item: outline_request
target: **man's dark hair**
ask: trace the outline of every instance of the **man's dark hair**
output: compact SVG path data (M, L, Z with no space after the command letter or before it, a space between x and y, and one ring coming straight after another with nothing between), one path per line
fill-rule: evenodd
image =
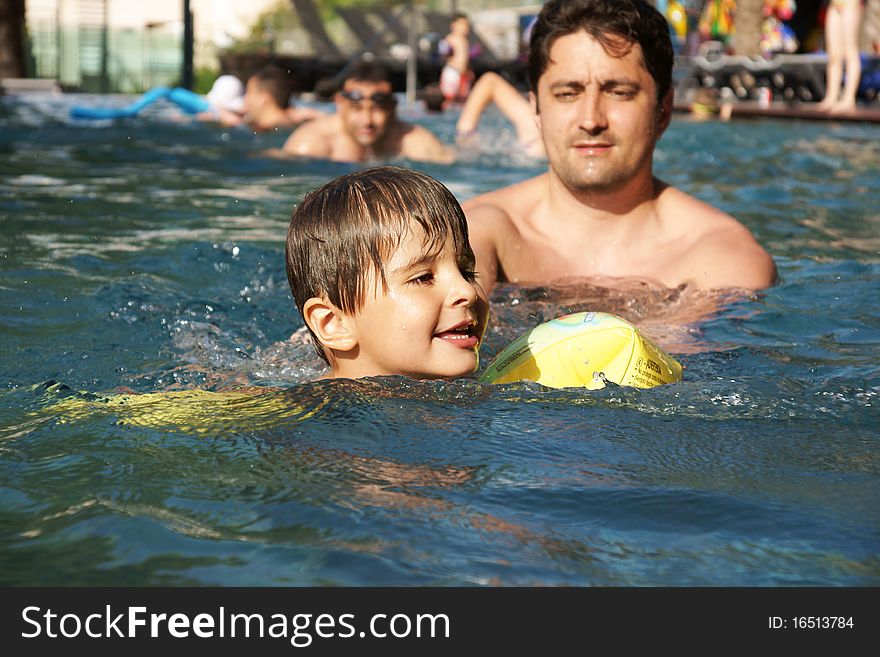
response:
M416 222L422 229L426 254L438 254L451 236L457 257L473 261L473 253L469 244L466 217L452 193L438 181L422 173L384 165L341 176L308 193L292 214L285 246L286 273L297 308L302 313L305 302L312 298L325 298L345 313L354 313L362 307L375 282L386 288L385 264ZM326 353L310 328L318 355L327 361Z
M532 91L537 93L538 81L550 64L550 50L557 39L583 30L600 43L608 54L614 57L625 57L634 43L641 47L643 64L656 83L658 104L663 100L671 86L674 55L667 21L654 7L643 0L550 0L542 7L531 33L528 67L528 76Z
M257 85L260 90L268 93L276 104L282 109L288 107L293 85L293 81L288 71L276 65L267 65L254 73L250 78L256 81Z
M340 85L340 81L334 76L329 76L321 78L317 81L314 87L314 92L318 99L326 102L332 100L334 95L339 91Z
M382 82L392 82L391 74L387 68L375 62L367 60L360 60L345 74L343 82L349 80L377 83Z

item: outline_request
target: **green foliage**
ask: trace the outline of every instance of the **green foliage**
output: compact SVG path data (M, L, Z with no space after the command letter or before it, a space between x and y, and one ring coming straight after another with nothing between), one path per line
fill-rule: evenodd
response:
M227 50L235 52L274 51L275 35L282 31L295 27L299 25L292 3L287 0L278 0L275 5L257 17L251 27L248 35L232 44Z
M193 89L196 93L205 94L210 90L215 80L219 75L219 71L215 68L201 67L194 70L193 75Z
M291 0L279 0L275 5L260 15L254 22L247 37L238 40L229 47L228 51L237 52L273 51L275 47L275 40L277 35L287 30L298 27L300 23L293 6ZM314 0L315 5L323 21L327 23L337 20L336 7L350 7L367 8L375 6L395 6L407 3L407 0Z

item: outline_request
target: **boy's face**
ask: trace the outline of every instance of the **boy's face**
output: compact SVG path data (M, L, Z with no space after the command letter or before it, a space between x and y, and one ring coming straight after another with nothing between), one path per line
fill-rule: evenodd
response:
M478 365L478 352L488 320L488 302L484 292L475 282L473 253L456 254L451 236L438 254L429 257L423 244L424 231L414 222L396 251L385 262L387 291L378 276L372 274L363 307L350 317L355 327L358 345L350 355L355 358L345 365L350 371L343 376L364 376L404 374L419 378L443 378L463 376L474 372Z

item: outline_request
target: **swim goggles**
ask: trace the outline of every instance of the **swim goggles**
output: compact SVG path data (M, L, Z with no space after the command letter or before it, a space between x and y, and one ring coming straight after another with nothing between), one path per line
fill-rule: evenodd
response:
M383 108L389 108L394 105L395 99L391 93L377 92L367 96L358 90L349 91L343 90L339 92L341 96L352 102L361 102L365 100L370 100L376 105Z

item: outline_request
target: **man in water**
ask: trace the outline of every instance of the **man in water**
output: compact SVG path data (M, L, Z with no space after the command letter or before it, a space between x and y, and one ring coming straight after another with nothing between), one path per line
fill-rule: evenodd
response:
M666 19L651 6L641 0L551 0L543 7L533 31L529 59L530 97L548 157L549 171L532 179L476 197L465 203L480 282L487 293L497 282L544 283L566 279L638 279L669 287L760 289L773 285L777 274L773 260L744 226L732 217L653 177L653 149L670 122L673 99L671 84L673 51Z
M360 62L353 67L335 96L336 114L311 121L298 128L284 144L282 153L288 155L329 159L336 161L355 162L401 158L432 162L451 163L454 159L454 153L441 143L435 135L423 127L400 121L396 115L396 101L393 95L390 75L383 67L369 62Z
M292 128L306 121L324 116L322 112L309 108L301 108L290 106L291 80L287 72L277 66L270 65L260 69L248 78L243 99L245 114L245 120L253 130L265 131L283 128Z

